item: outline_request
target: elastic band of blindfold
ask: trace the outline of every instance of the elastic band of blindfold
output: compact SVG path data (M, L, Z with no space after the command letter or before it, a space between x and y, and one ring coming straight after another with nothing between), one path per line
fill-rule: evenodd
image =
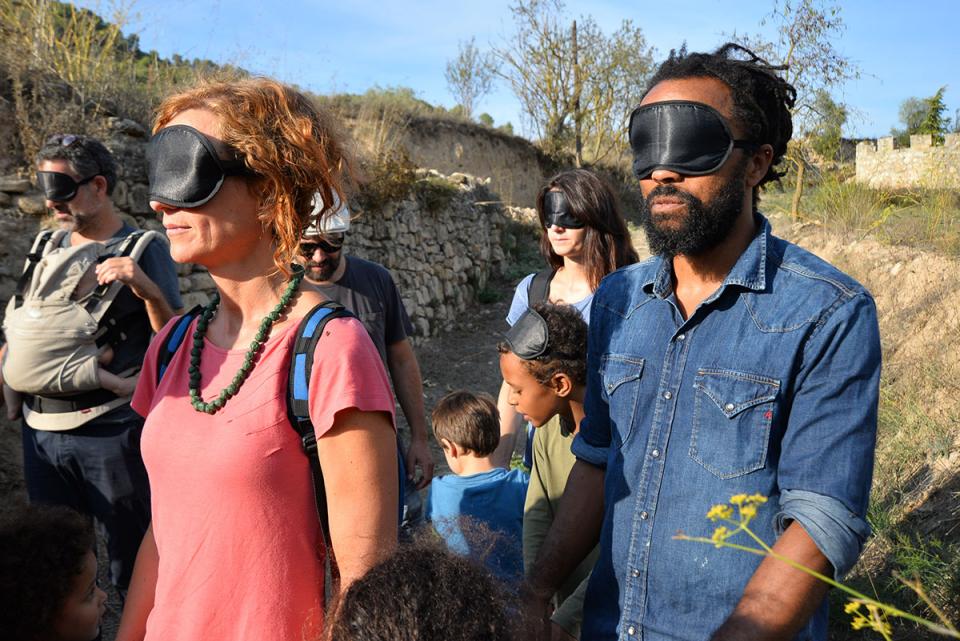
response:
M629 127L630 143L634 154L633 169L636 176L642 180L658 169L667 169L681 174L694 176L714 173L724 164L734 149L756 150L760 145L754 141L734 138L723 116L711 106L693 101L666 101L638 107L631 113Z

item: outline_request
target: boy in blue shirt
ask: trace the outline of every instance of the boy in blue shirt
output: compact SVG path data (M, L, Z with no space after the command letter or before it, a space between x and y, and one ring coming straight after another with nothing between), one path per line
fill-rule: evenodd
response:
M434 478L427 501L427 517L451 550L481 560L498 578L515 585L522 577L522 528L524 503L529 477L521 470L508 470L495 466L490 459L499 442L499 414L493 398L486 394L475 394L465 391L455 391L442 398L431 413L434 435L441 446L452 474Z

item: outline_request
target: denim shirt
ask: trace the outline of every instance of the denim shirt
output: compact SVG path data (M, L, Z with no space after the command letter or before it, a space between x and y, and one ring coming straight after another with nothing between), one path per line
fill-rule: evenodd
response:
M760 507L750 527L771 546L791 521L799 521L841 578L853 565L869 532L865 519L873 466L881 353L876 311L872 297L861 285L810 253L772 235L768 221L757 214L757 233L719 288L684 321L672 291L672 262L656 257L608 275L596 293L590 322L586 414L572 448L578 459L605 469L601 553L586 594L583 639L707 640L734 609L762 557L739 551L672 539L678 531L709 538L717 524L705 520L707 509L740 493L766 495L770 500ZM826 602L796 639L826 639Z

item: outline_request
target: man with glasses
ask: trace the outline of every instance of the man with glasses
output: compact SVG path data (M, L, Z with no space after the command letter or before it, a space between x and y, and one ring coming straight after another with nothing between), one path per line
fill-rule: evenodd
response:
M23 428L24 472L29 497L32 502L66 505L95 518L105 531L112 582L124 596L130 580L136 554L150 519L149 487L139 448L143 420L129 407L129 400L102 389L51 398L25 395ZM67 231L59 243L63 248L95 242L104 243L108 248L117 247L136 229L125 223L115 210L110 197L117 180L114 158L104 145L90 137L67 134L50 138L37 154L37 180L55 220ZM182 306L176 271L165 242L150 242L138 262L129 257L111 256L95 266L99 285L119 281L125 283L104 318L119 328L109 342L114 356L102 366L115 375L139 369L153 333L159 330ZM7 407L8 416L15 418L20 412L20 407Z
M529 614L542 618L548 596L598 540L601 550L585 596L582 638L591 640L700 641L826 640L827 585L780 560L674 538L679 531L695 536L723 538L748 517L751 530L777 554L828 576L842 577L855 563L869 530L865 519L872 474L881 354L875 303L863 286L810 253L771 234L771 225L757 210L760 186L780 176L775 170L791 137L795 90L769 65L739 45L727 44L713 54L673 52L651 79L647 92L630 119L629 137L642 196L639 213L655 258L608 275L595 294L590 326L585 415L572 448L578 459L568 479L563 504L532 571L527 589ZM742 531L730 543L758 547Z
M350 212L345 204L334 213L324 216L319 223L308 228L301 239L301 251L306 271L306 280L332 300L339 302L355 314L364 325L388 368L396 396L411 431L411 442L404 458L407 474L404 502L403 527L416 525L423 518L421 503L417 490L425 488L432 479L434 465L428 445L420 368L409 339L413 328L396 285L388 271L380 264L345 254L343 245L350 223ZM322 204L318 196L314 204L314 216L319 214ZM416 469L419 465L421 474L416 478Z

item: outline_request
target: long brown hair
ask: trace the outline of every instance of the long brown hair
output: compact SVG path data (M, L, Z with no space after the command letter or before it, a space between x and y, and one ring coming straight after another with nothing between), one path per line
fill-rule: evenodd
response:
M586 225L583 246L583 255L591 289L596 290L604 276L621 267L639 261L625 222L621 214L616 196L609 184L593 173L584 169L575 169L557 174L540 190L536 202L536 208L543 230L540 241L541 252L554 270L563 266L563 258L555 253L549 241L545 226L544 203L545 194L554 189L561 191L566 198L572 216Z
M215 113L219 121L221 140L243 157L246 164L256 175L248 184L259 199L259 217L265 228L272 230L276 243L274 262L281 272L289 275L289 265L297 255L303 229L313 221L309 220L314 194L319 192L327 206L321 217L333 213L332 203L346 202L345 186L353 180L353 163L346 150L346 146L328 114L320 110L303 94L272 79L257 77L230 82L204 82L193 88L165 99L159 106L153 132L160 130L178 114L189 109L205 109Z

